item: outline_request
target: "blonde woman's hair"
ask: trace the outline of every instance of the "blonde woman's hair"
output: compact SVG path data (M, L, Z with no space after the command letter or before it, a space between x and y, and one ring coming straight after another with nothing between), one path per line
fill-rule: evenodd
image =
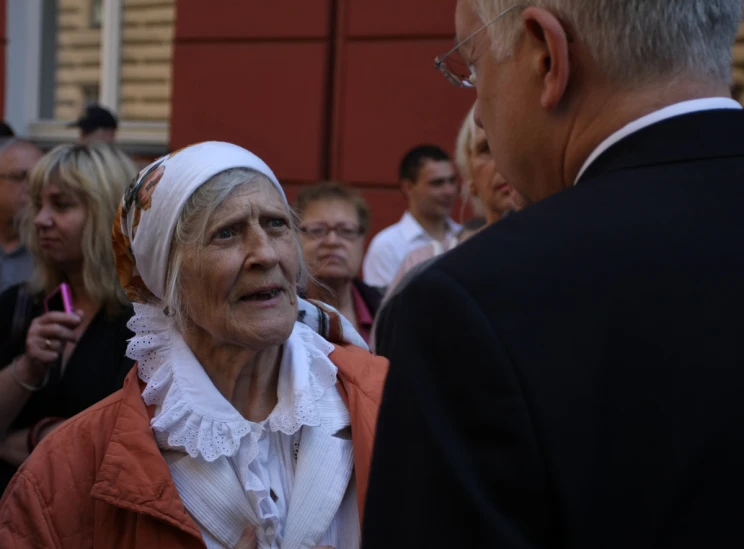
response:
M470 164L470 157L474 149L476 130L477 129L474 118L475 105L473 105L464 119L457 137L455 149L455 161L463 180L472 180L472 174Z
M479 216L484 215L484 208L481 200L477 197L471 194L472 173L471 164L471 157L474 151L477 127L474 119L475 107L475 103L469 111L462 124L456 140L455 153L455 161L461 176L464 183L461 187L461 193L462 205L460 213L460 218L464 218L465 206L468 201L475 214Z
M109 314L116 314L128 301L119 283L115 267L111 236L111 229L117 209L127 185L137 175L137 169L131 159L119 149L106 143L63 145L56 147L41 159L30 174L30 203L24 218L24 242L35 259L35 269L29 284L31 292L49 292L61 283L66 282L64 274L46 261L42 255L34 223L42 190L51 182L79 196L86 207L86 218L81 244L83 259L83 281L85 290L93 301L102 305Z

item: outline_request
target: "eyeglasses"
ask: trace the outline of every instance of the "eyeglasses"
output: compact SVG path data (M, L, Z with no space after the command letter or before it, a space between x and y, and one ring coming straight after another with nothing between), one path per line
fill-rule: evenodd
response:
M475 87L476 77L474 66L464 62L461 57L455 55L459 48L496 21L500 19L515 9L526 7L522 4L517 4L507 9L461 41L452 49L441 57L435 58L435 68L439 70L449 82L458 87L467 88L471 88Z
M17 171L19 172L0 173L0 179L5 179L17 183L21 183L27 181L29 177L29 171Z
M324 224L314 224L300 227L300 231L310 239L317 240L325 238L330 232L334 232L338 236L343 239L350 241L355 241L365 233L361 227L344 225L328 226Z

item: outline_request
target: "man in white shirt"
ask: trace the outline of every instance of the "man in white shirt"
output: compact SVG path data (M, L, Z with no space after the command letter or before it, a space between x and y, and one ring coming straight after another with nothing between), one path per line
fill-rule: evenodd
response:
M399 170L401 189L408 201L409 207L399 222L383 230L372 240L363 264L363 274L364 282L371 286L383 288L388 286L396 274L401 263L408 253L432 241L441 242L445 248L449 249L460 227L450 217L451 211L457 196L457 184L455 171L449 156L441 148L431 145L420 145L408 152L402 159Z
M477 88L476 121L484 127L496 165L527 206L444 255L391 300L377 351L391 360L379 415L364 520L364 549L443 548L685 549L744 547L744 397L744 111L730 96L732 49L742 17L742 0L458 0L456 15L458 46L435 62L450 82ZM407 499L404 512L391 503L403 493ZM455 51L464 62L451 62Z

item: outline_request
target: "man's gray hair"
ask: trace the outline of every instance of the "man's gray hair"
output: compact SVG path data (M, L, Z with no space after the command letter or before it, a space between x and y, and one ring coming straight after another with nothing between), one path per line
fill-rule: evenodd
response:
M742 16L742 0L537 0L523 3L507 0L472 0L476 12L486 24L508 8L515 5L544 7L572 26L576 34L574 38L585 43L597 63L614 82L630 86L640 85L675 76L711 79L730 84L731 78L732 48ZM489 27L497 59L509 56L522 30L514 23L513 16L521 12L515 10L503 20Z

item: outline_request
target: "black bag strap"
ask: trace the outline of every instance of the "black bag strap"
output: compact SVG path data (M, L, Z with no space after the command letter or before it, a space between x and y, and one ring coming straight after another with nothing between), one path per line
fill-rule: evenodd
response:
M16 299L11 329L10 348L14 351L20 348L22 353L25 348L25 343L24 341L30 317L32 301L28 292L26 284L20 284Z

